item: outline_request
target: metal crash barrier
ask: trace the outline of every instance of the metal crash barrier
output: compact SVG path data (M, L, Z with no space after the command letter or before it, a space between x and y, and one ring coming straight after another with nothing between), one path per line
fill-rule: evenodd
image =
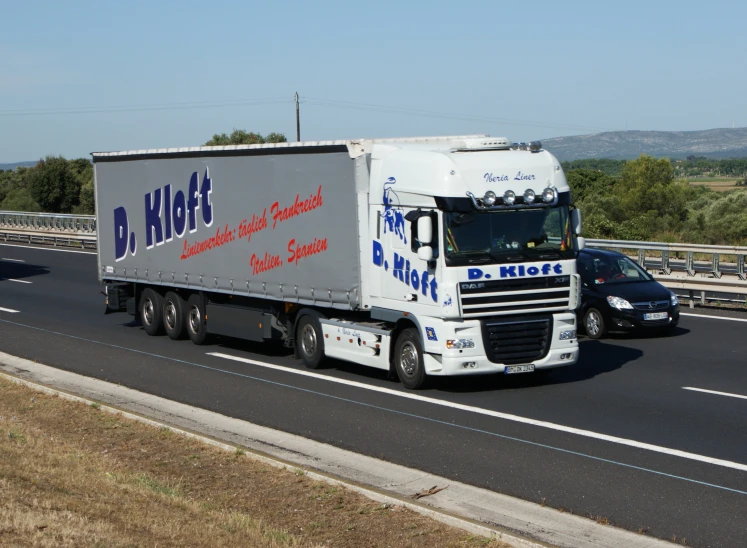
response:
M0 241L21 243L96 249L96 219L94 215L74 215L42 213L0 211Z
M692 302L697 291L702 304L708 300L727 300L744 302L747 297L747 277L745 265L747 247L614 240L586 239L587 247L617 250L631 257L653 274L659 282L683 296L684 291ZM77 215L0 211L0 241L96 249L96 217L92 215Z

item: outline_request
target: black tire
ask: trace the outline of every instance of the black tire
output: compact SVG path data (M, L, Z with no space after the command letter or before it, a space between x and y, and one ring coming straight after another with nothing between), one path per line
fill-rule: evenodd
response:
M409 328L402 331L399 335L396 342L394 350L393 361L395 370L403 386L409 389L415 390L423 387L427 381L425 370L421 338L418 330L414 328Z
M171 339L176 340L184 338L185 334L185 316L186 304L183 298L175 292L167 292L164 298L163 319L163 324L165 332Z
M147 288L143 292L140 298L139 309L139 317L144 330L148 335L153 336L160 334L163 328L163 296L151 288Z
M311 369L317 369L322 365L324 358L324 338L320 324L317 318L311 315L304 315L299 320L296 327L296 342L298 354L306 366Z
M184 318L184 322L187 334L190 339L194 344L199 345L204 344L208 335L205 313L205 309L202 298L197 294L192 294L189 298L187 302L186 312Z
M602 313L597 308L589 308L584 315L583 322L585 332L590 339L602 339L606 334L606 327Z

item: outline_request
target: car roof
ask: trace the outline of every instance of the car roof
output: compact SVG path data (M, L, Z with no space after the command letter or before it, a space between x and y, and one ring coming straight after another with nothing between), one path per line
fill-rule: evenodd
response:
M578 258L583 259L605 259L603 258L611 259L616 258L625 257L625 255L616 251L607 250L603 249L591 248L585 248L579 252Z

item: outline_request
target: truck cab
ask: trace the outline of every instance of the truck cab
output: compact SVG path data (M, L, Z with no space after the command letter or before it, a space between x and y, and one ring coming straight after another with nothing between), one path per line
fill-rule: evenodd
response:
M425 375L442 375L528 372L574 364L579 359L575 310L580 302L580 285L574 258L582 244L579 211L572 208L570 190L559 162L538 143L514 144L505 139L485 137L434 144L374 144L371 152L368 227L371 242L368 251L369 274L363 278L363 308L370 308L373 317L394 322L398 313L416 323L421 336Z

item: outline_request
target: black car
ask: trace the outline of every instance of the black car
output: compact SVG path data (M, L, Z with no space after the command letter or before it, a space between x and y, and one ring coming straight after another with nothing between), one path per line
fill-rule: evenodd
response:
M679 299L667 288L655 281L653 277L636 263L621 253L596 249L584 249L578 254L577 267L583 283L582 292L582 304L579 315L587 335L593 339L601 338L608 332L614 330L628 331L642 329L650 330L655 329L668 332L672 332L679 322Z

